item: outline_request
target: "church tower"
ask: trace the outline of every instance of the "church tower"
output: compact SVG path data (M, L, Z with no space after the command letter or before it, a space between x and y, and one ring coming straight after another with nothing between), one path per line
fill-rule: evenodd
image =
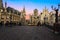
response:
M23 16L26 16L25 6L24 5L23 12Z
M4 1L0 0L0 9L4 8L3 7L3 2Z
M38 9L34 9L34 16L37 16L38 14Z
M2 0L0 0L0 12L3 12L3 4Z
M21 15L21 21L24 26L26 23L26 19L25 21L26 12L25 7L24 5Z
M5 12L7 12L7 8L6 10L7 6L7 2L5 2Z

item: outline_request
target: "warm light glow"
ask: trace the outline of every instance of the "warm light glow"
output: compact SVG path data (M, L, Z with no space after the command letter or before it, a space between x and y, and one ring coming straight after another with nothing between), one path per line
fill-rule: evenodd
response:
M29 20L31 18L29 17L31 16L27 15L25 16L26 20Z

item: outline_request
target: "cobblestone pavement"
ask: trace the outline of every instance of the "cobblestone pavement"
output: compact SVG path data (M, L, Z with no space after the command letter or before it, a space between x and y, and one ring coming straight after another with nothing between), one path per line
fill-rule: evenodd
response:
M56 35L51 32L50 29L46 28L48 27L43 26L37 27L39 26L18 26L8 27L2 26L4 27L0 27L0 40L60 40L60 35Z

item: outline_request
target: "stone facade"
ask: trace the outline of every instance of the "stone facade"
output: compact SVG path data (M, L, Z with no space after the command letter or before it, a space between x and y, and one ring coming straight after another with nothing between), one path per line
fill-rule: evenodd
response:
M32 25L37 25L38 21L38 10L36 9L32 12L34 12L34 14L30 16L30 21Z
M40 16L40 20L41 24L45 23L46 24L54 24L55 22L55 11L54 10L50 12L49 13L48 9L44 8L46 9L43 9L43 11L41 15Z
M5 3L5 7L2 8L3 5L2 0L0 0L0 9L1 7L0 12L0 24L2 22L4 24L8 22L11 23L11 22L15 23L19 23L21 21L20 16L21 12L18 11L13 8L9 7L7 7L7 3Z

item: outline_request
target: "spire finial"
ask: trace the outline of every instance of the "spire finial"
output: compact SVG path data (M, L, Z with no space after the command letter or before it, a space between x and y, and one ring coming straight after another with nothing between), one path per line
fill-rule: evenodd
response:
M25 13L25 5L23 8L23 13Z
M46 7L45 5L45 9L46 11Z
M5 9L7 6L7 2L5 0Z

